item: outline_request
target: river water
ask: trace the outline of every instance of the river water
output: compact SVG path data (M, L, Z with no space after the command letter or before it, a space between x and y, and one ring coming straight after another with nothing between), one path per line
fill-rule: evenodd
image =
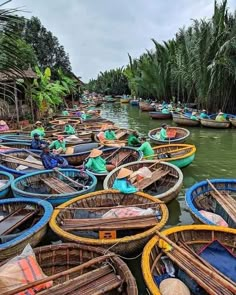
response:
M182 171L184 175L184 185L177 199L168 204L169 214L169 219L165 228L180 225L194 223L185 204L185 192L187 188L199 181L214 178L236 178L236 129L221 129L223 130L196 127L193 128L187 128L190 130L191 134L185 143L193 144L196 146L197 150L194 162L189 166L183 169ZM122 104L118 102L116 103L106 103L101 106L102 113L102 117L112 120L121 127L134 129L144 136L147 136L149 130L160 127L163 122L173 126L175 125L173 121L152 120L149 116L148 112L141 112L137 106L132 106L129 104ZM142 295L147 294L145 290L145 286L142 279L141 273L140 260L139 259L129 261L128 264L136 278L139 289L139 294Z

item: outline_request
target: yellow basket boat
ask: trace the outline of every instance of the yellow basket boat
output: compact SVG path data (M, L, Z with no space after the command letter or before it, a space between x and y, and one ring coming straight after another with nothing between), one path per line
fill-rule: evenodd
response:
M50 226L54 232L64 240L71 241L87 245L96 246L100 246L121 254L125 255L141 249L157 230L161 229L166 223L168 219L168 211L167 206L157 199L147 194L140 192L126 195L115 190L102 190L75 198L61 205L54 210L53 215L50 222ZM102 218L102 215L112 209L131 207L139 207L143 209L151 208L158 209L160 213L159 221L156 216L150 215L147 218L151 217L155 219L149 223L145 223L148 219L143 220L145 216L139 217L138 222L136 217L120 218ZM96 212L101 214L99 217L94 215ZM85 216L81 217L81 214L88 214Z

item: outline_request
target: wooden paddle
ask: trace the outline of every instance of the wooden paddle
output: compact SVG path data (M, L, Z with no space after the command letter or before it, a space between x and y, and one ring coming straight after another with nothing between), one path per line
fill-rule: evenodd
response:
M21 149L24 151L28 153L34 157L39 158L40 158L40 155L34 153L26 149Z
M114 151L114 152L104 159L106 161L114 155L119 151L121 151L119 150L123 147L119 147L119 148Z
M33 163L29 161L15 157L7 154L1 153L0 154L0 155L4 157L5 158L4 161L15 163L21 165L22 165L33 168L38 169L44 169L43 165L37 164L38 163Z

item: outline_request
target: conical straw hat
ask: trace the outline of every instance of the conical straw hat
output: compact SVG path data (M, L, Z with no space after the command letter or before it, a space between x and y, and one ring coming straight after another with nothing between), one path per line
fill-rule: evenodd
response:
M93 149L90 154L89 156L90 158L94 158L99 156L103 153L102 150L94 149Z
M125 168L121 168L117 176L117 179L121 179L129 176L134 172L132 170Z

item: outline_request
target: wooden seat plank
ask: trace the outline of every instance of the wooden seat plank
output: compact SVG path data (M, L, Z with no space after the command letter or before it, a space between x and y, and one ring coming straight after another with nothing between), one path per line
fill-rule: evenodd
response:
M54 177L49 177L51 178L41 178L41 182L42 181L48 186L55 191L60 194L63 193L72 193L78 191L72 187L68 184L59 179Z
M152 175L153 176L149 178L145 178L140 181L134 183L134 186L138 187L141 191L142 190L149 186L163 177L170 173L169 169L168 171L159 170L159 169L155 171L154 171Z

